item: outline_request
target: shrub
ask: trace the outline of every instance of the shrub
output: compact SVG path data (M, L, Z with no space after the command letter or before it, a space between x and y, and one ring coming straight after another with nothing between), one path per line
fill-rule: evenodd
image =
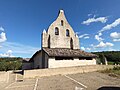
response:
M112 69L115 70L120 70L120 66L116 66Z

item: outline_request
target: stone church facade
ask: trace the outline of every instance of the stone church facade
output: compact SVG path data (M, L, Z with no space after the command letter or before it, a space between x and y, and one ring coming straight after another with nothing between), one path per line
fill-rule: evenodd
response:
M77 49L81 49L78 47L80 47L79 43L79 39L78 37L74 32L72 28L69 24L65 17L64 12L65 11L61 10L60 9L58 17L49 27L46 33L46 31L43 31L42 44L43 49L44 47L53 48L68 48Z
M29 62L31 62L31 68L35 69L38 68L51 68L68 67L74 66L89 65L96 65L96 55L80 50L80 47L79 38L70 25L67 20L64 14L64 11L62 10L60 10L57 18L49 27L47 31L45 30L43 31L42 36L42 46L41 50L37 51L32 57Z

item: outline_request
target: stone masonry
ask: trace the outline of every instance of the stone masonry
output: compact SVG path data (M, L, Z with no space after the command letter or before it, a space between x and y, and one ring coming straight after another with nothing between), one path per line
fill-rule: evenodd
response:
M69 24L66 18L65 19L64 11L62 10L60 10L58 17L49 27L47 33L44 29L42 36L42 47L45 48L43 47L56 48L69 48L76 49L80 49L79 40L78 36L75 34L72 28ZM57 27L59 35L55 35L55 30ZM65 34L69 34L68 36Z

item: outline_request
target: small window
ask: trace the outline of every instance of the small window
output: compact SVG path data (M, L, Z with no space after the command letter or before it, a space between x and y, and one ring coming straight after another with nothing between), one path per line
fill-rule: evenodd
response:
M57 56L56 58L55 56L55 60L74 60L73 57L61 57Z
M92 57L79 57L79 60L92 60Z
M57 26L55 29L55 35L59 35L59 30Z
M61 26L65 25L63 24L63 20L61 20Z
M69 31L67 28L66 32L66 36L70 36Z
M79 57L79 60L85 60L85 58L81 57Z
M92 60L92 57L87 57L86 60Z

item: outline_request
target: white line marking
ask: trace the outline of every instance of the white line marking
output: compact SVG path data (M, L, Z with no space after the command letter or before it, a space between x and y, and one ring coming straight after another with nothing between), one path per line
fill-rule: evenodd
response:
M35 83L34 90L38 89L37 88L38 78L37 78Z
M7 72L7 84L9 81L9 72Z
M77 87L76 85L75 90L83 90L85 88Z
M66 75L64 75L64 76L73 81L79 84L80 85L81 85L86 88L87 88L87 86L81 83L70 77Z
M5 89L9 88L9 87L15 83L17 82L12 82L14 83L9 84Z
M17 74L15 74L15 81L17 81Z

